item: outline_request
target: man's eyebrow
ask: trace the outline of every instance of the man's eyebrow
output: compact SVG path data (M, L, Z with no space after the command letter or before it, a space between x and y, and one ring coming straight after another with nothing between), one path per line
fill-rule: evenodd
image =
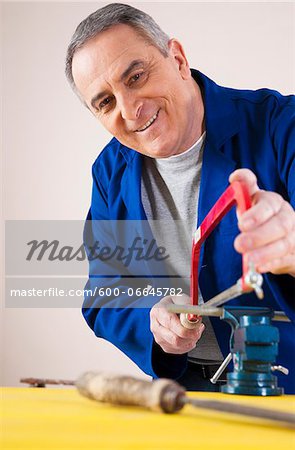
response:
M140 60L133 60L129 65L125 71L124 71L120 77L120 80L121 82L124 81L125 77L126 79L130 73L135 69L143 66L144 65L144 61Z

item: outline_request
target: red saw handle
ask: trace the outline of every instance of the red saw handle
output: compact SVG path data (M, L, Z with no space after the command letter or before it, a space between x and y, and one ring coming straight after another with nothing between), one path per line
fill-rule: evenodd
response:
M192 250L191 269L191 285L190 292L192 305L198 305L198 271L201 246L204 241L207 237L218 224L228 211L236 204L239 208L239 212L242 213L251 207L251 198L247 186L243 183L239 181L234 181L225 191L217 201L207 215L197 230L195 231ZM242 278L242 290L244 287L244 277L248 270L248 264L244 255L242 255L242 269L243 273ZM193 319L194 315L190 315L191 319Z

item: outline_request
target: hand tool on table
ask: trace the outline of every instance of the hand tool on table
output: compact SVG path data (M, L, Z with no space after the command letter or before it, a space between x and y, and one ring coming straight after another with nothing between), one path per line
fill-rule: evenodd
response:
M187 397L184 388L175 381L163 378L152 381L147 381L128 376L119 376L114 374L110 374L97 372L86 372L75 381L31 378L24 378L19 381L38 387L44 387L48 384L76 385L79 393L88 398L101 402L109 403L114 405L139 406L155 411L167 413L174 413L180 410L187 404L200 408L252 417L274 421L283 426L294 428L295 424L295 414L263 408L229 402L199 398L198 399Z
M180 321L185 328L194 328L202 315L219 317L230 324L232 331L230 341L230 352L210 381L214 384L233 358L234 371L227 374L227 384L221 387L221 392L248 395L281 395L284 391L277 386L277 379L272 373L275 369L287 375L289 370L274 363L278 350L279 335L278 329L271 324L271 319L288 321L283 312L274 312L269 308L258 307L254 308L248 307L229 307L217 308L244 293L248 293L254 290L258 298L262 299L264 295L262 289L263 277L255 269L254 265L247 259L246 255L242 255L242 276L234 285L207 301L202 305L198 305L198 269L201 246L207 237L218 224L227 212L236 204L241 214L251 207L251 199L246 185L236 180L229 186L213 206L199 227L194 233L193 240L191 263L191 305L167 305L167 310L171 312L180 313Z

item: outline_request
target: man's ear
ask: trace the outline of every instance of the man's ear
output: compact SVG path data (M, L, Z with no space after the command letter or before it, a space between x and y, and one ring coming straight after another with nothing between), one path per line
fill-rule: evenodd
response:
M187 59L183 48L180 42L173 38L169 40L168 45L170 57L172 57L177 65L179 71L183 79L187 79L191 78L191 73Z

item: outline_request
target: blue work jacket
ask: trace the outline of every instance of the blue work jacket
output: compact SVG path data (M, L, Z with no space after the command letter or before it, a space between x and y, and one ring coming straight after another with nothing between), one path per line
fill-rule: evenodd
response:
M229 175L237 168L250 168L256 175L260 189L277 192L295 207L295 96L283 96L274 90L262 89L256 91L232 89L219 86L199 71L192 70L192 76L201 88L205 109L206 140L204 150L198 208L198 226L227 187ZM154 340L150 328L149 308L160 298L146 299L138 298L127 307L120 307L120 301L101 295L90 295L84 299L83 314L88 324L97 336L108 340L121 350L145 372L155 378L163 376L176 379L185 372L188 355L175 355L164 353ZM88 221L147 220L141 199L141 183L142 155L134 150L126 147L113 138L99 155L93 166L93 189L91 206L87 217ZM241 275L241 256L233 249L233 241L239 232L235 211L231 210L208 238L202 248L199 270L199 285L205 301L234 284ZM268 306L276 310L283 310L293 322L295 315L295 287L294 278L288 275L265 274L264 279L265 300L258 300L253 292L230 301L232 305ZM279 354L276 362L289 368L290 376L278 375L279 383L287 393L295 393L295 346L294 323L275 322L280 332ZM100 279L95 276L100 270L98 266L104 263L97 261L90 262L90 276L86 287L115 285L120 277L117 268L109 268L111 276L107 279ZM218 319L211 319L223 354L227 355L229 348L230 327ZM149 263L145 262L145 273L151 286L159 286L160 282ZM138 263L128 267L128 273L137 276Z

